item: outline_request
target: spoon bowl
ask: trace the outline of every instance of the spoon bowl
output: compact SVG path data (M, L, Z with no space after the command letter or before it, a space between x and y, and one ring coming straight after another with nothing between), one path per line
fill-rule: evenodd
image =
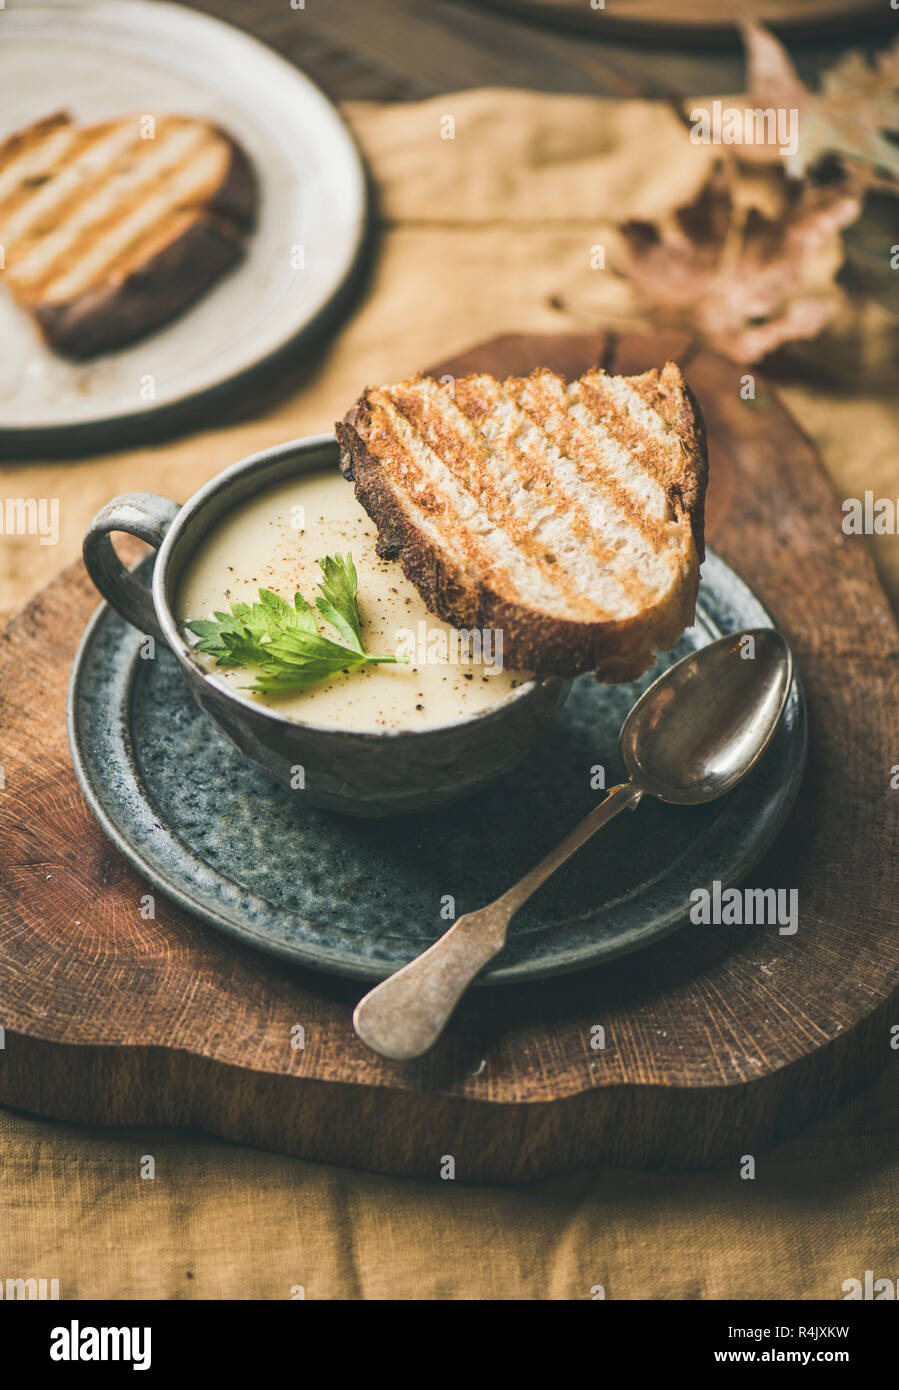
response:
M723 636L677 663L647 689L626 718L619 737L619 750L629 778L643 791L671 804L700 804L725 794L754 766L770 742L785 707L793 677L792 654L784 638L772 627Z

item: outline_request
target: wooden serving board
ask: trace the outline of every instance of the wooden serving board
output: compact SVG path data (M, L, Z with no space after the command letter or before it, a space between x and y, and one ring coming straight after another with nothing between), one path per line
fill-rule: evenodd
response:
M97 598L78 564L29 602L0 639L0 993L0 1100L34 1112L103 1124L188 1124L271 1149L360 1168L437 1177L446 1154L454 1156L456 1178L518 1180L603 1162L676 1167L732 1161L805 1124L888 1061L899 979L897 805L889 770L899 759L896 719L899 635L862 540L842 536L840 508L812 446L759 377L754 402L740 399L741 368L673 339L619 339L597 335L497 339L435 369L457 375L477 367L504 376L544 363L573 376L597 361L626 374L677 356L704 407L710 439L709 539L768 604L792 641L808 697L811 731L809 764L798 804L778 844L750 879L754 885L799 889L800 929L792 938L768 928L690 927L644 951L584 974L526 987L471 992L436 1050L414 1064L388 1063L365 1049L352 1032L351 1013L360 985L296 971L236 945L157 898L156 921L140 916L142 885L93 822L74 782L64 729L66 686L74 650ZM605 1029L605 1049L590 1047L595 1024ZM298 1023L306 1045L290 1046Z

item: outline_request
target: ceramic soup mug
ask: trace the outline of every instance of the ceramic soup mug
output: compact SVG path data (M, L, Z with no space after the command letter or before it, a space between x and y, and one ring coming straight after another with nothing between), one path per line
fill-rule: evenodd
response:
M372 732L326 727L287 718L237 690L214 682L174 618L174 602L184 566L213 526L259 491L306 471L337 468L339 450L334 436L324 435L287 443L244 459L209 482L183 506L158 495L136 492L113 499L92 521L84 539L84 559L91 578L106 601L142 634L151 635L172 652L194 697L220 730L246 755L289 788L296 766L304 768L304 794L311 804L357 816L378 816L432 808L478 789L510 770L522 757L566 693L568 683L555 678L528 680L488 710L422 729L394 729ZM117 531L135 535L157 549L150 590L122 564L109 537Z

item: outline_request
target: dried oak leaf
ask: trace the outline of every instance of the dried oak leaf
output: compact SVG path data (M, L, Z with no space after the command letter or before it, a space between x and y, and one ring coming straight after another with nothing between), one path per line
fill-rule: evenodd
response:
M776 144L741 146L740 159L783 162L789 175L798 179L828 156L839 158L876 184L899 179L899 70L899 39L891 48L877 55L873 67L856 51L849 52L822 74L819 92L811 92L800 79L784 47L766 28L748 20L741 26L747 55L749 102L754 107L798 110L798 151L781 158Z
M775 216L761 210L741 187L732 162L721 161L695 202L678 210L667 226L631 220L620 228L629 254L624 270L644 308L651 311L655 321L690 332L736 362L754 362L787 341L815 337L844 303L844 295L833 280L844 258L839 231L858 217L862 199L852 180L826 184L795 184L780 177L771 185L778 189L780 208Z

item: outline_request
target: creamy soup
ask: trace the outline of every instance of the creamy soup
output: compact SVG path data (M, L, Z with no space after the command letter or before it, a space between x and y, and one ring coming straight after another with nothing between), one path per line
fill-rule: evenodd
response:
M355 498L352 484L330 470L311 473L262 491L213 527L184 571L177 595L176 616L180 625L227 610L233 602L256 602L261 586L292 602L296 590L313 606L322 574L316 560L329 554L351 552L358 576L358 597L363 645L372 654L408 654L409 664L369 666L337 674L294 694L260 695L246 690L253 678L252 670L219 668L206 656L213 679L292 719L321 726L373 730L435 726L493 708L529 678L527 673L504 670L496 633L482 634L480 653L430 612L397 563L380 560L376 553L376 528ZM317 616L322 634L341 642L340 635Z

